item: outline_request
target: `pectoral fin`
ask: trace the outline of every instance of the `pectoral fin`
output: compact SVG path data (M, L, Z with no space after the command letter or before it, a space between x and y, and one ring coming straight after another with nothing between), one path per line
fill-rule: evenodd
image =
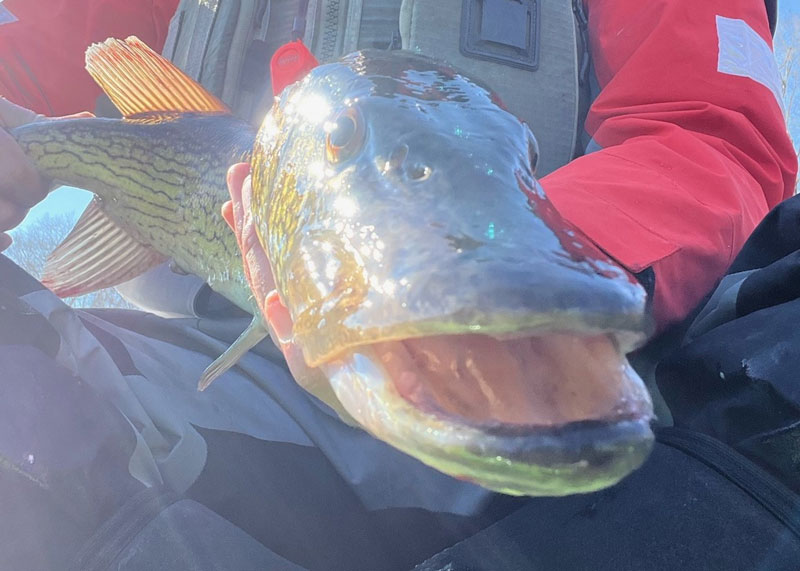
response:
M252 348L268 336L268 331L264 326L260 315L256 315L251 323L229 348L219 357L205 370L200 379L198 385L198 390L203 391L217 378L233 366Z
M97 201L92 201L69 234L47 259L41 282L61 297L77 296L120 284L137 276L162 262L166 259L162 254L136 240L101 210Z

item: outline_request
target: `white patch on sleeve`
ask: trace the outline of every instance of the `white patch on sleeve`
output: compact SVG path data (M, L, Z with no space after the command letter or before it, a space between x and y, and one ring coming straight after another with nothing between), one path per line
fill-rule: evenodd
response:
M0 26L11 23L15 22L18 20L10 10L2 6L2 0L0 0Z
M718 71L726 74L750 78L771 90L785 116L786 111L782 96L780 76L773 52L765 40L743 20L727 18L717 15L716 20L719 45Z

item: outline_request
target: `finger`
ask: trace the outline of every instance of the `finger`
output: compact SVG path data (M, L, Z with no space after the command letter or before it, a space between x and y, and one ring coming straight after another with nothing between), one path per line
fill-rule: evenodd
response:
M16 142L6 131L0 129L0 180L0 196L24 208L29 208L43 199L48 191L48 186L30 162Z
M251 203L252 205L252 178L249 174L244 180L241 187L241 200L243 212L243 217L246 224L252 216Z
M293 325L288 309L282 303L276 290L271 290L267 295L264 304L264 315L273 335L274 340L278 342L282 345L291 341Z
M50 118L56 120L68 119L89 118L94 118L95 116L93 113L86 111L81 112L64 116Z
M53 117L48 117L40 115L36 118L34 122L43 121L59 121L63 120L76 119L95 118L94 114L87 111L77 113L63 116Z
M242 188L249 173L249 165L246 163L238 163L229 168L227 175L227 179L228 187L231 198L233 210L234 231L237 235L237 239L240 239L244 211L242 207Z
M8 248L12 244L12 240L11 236L5 233L0 233L0 252L1 252Z
M243 237L242 252L248 281L255 295L257 300L261 301L264 292L269 291L275 288L275 283L272 272L266 252L261 244L255 231L246 231Z
M5 198L0 197L0 231L5 231L13 229L23 221L28 212L28 208L23 208Z
M234 224L233 211L233 204L231 200L227 200L229 201L224 202L221 209L221 214L223 218L231 230L236 234L236 229Z
M235 213L238 218L236 221L237 227L240 231L240 246L246 262L252 268L268 268L268 262L267 257L258 235L258 231L252 215L251 204L252 189L250 176L248 175L241 186L241 200L240 204L241 214Z
M248 163L237 163L229 168L227 174L227 182L231 199L235 202L241 200L241 190L245 179L249 174L250 167Z
M12 129L17 127L37 120L43 117L35 112L15 104L0 96L0 126L8 129Z

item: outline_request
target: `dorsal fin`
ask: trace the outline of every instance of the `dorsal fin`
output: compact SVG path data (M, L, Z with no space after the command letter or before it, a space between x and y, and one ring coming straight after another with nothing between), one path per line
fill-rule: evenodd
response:
M86 69L126 118L142 113L180 111L184 112L231 113L227 106L180 70L173 64L154 51L133 35L124 41L112 38L89 47L86 53Z
M104 213L96 199L89 204L71 232L51 254L46 261L42 283L61 297L77 296L120 284L133 278L164 261L166 257L149 247L138 242Z

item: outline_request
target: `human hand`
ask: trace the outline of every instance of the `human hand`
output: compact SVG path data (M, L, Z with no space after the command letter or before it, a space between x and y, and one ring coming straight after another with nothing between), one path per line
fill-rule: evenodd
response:
M275 284L267 256L259 240L251 212L252 190L249 164L240 162L229 169L227 175L227 182L231 199L223 204L222 211L223 217L233 231L242 254L245 275L263 316L267 314L266 299L275 288Z
M14 228L23 220L30 208L45 197L49 189L49 183L41 177L14 139L5 131L44 118L32 111L16 105L0 96L0 174L0 236L0 251L5 250L11 243L11 238L6 232Z
M39 174L16 142L6 130L15 128L36 121L49 120L43 116L0 97L0 251L4 250L13 242L7 232L15 227L24 219L31 207L45 198L51 187L51 182ZM80 113L67 117L71 118L84 117L91 117L92 113Z
M275 288L275 283L268 257L258 237L251 212L252 189L249 165L245 163L239 163L229 169L227 179L231 200L224 203L222 207L222 216L233 231L242 254L245 275L273 341L282 351L293 377L298 384L333 408L344 421L352 425L357 424L342 407L333 393L327 380L319 369L308 367L304 359L301 348L293 342L292 330L293 326L289 310L283 305Z

